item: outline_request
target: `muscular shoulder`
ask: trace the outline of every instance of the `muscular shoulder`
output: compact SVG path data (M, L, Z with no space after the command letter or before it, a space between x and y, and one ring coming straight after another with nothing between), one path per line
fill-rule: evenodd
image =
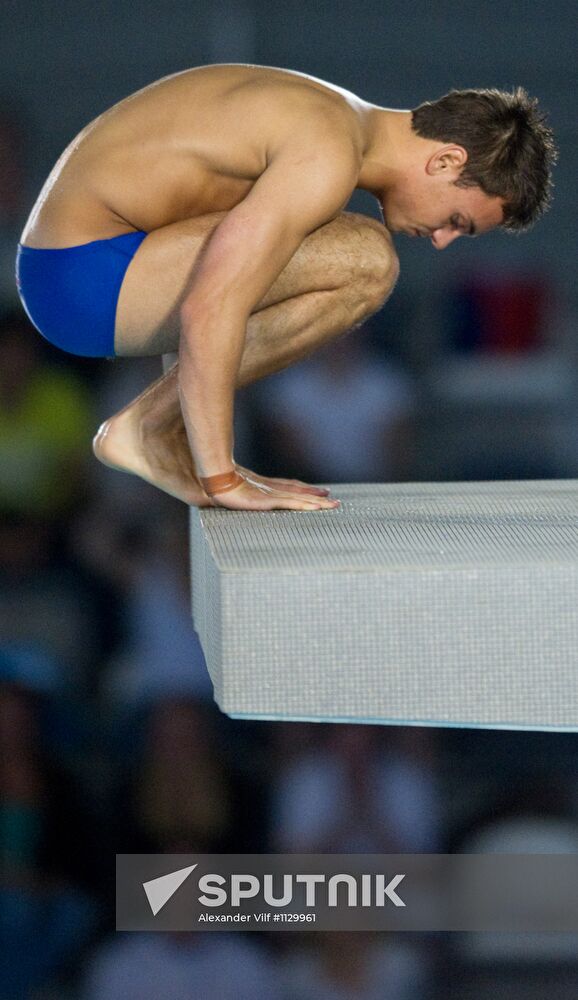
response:
M335 157L361 159L364 151L365 139L364 125L366 104L348 92L303 74L263 67L243 67L241 72L233 77L234 83L229 92L229 99L245 121L247 133L260 136L268 162L281 148L324 149Z

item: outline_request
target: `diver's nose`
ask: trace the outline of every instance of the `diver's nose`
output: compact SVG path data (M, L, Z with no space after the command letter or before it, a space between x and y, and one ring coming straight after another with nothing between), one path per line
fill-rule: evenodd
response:
M462 234L458 232L444 228L441 228L433 231L431 238L432 243L437 250L443 250L452 243L455 239L459 238Z

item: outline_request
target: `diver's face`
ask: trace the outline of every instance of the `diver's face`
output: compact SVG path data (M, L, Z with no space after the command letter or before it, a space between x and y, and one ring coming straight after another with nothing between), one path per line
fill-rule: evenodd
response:
M442 250L462 235L476 236L491 231L503 221L503 198L488 195L478 187L463 188L456 186L455 181L459 177L463 163L456 163L452 158L454 152L462 147L445 147L430 158L426 164L420 163L411 166L391 189L384 193L382 204L385 224L390 231L430 238L435 249ZM452 154L445 160L444 149Z

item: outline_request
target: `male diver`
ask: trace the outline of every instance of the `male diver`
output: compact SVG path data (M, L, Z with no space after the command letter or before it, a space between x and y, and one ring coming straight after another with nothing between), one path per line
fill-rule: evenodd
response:
M440 251L460 236L479 236L497 227L513 231L526 229L548 208L555 151L552 133L536 103L521 87L510 93L490 89L454 91L409 111L378 107L341 88L297 72L249 65L210 65L167 76L123 100L85 127L66 149L46 181L23 232L18 250L17 277L22 302L35 327L57 347L84 356L122 357L178 353L178 361L132 403L103 423L94 440L95 455L108 465L134 473L189 504L253 510L310 510L336 507L327 491L292 480L266 478L238 466L234 460L233 417L235 389L291 364L361 322L385 303L400 272L391 234L427 238ZM384 224L363 215L343 211L354 189L370 191L380 203Z

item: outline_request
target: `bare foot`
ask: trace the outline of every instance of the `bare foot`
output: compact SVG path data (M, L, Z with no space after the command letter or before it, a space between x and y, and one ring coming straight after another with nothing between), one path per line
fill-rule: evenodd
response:
M136 475L165 492L191 506L204 507L214 506L195 476L186 434L180 413L170 422L166 421L161 433L148 433L146 421L139 421L138 410L127 408L102 423L93 441L93 450L96 457L106 466Z
M207 507L216 505L205 493L197 478L181 411L178 390L178 363L148 387L133 401L102 424L93 440L93 450L96 457L106 466L136 475L170 495L192 506ZM329 491L293 480L283 480L259 476L237 466L239 472L272 489L326 497Z

